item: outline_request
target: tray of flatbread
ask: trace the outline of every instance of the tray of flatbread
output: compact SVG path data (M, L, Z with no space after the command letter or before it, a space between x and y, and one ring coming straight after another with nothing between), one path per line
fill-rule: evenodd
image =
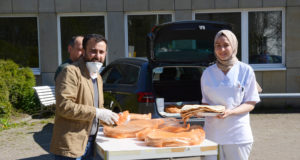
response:
M184 105L181 109L180 114L183 120L185 121L189 119L190 117L195 116L216 116L220 114L223 114L225 110L225 106L221 105L200 105L197 104L193 105Z
M198 116L202 117L201 116L205 117L212 116L216 116L222 114L222 113L206 112L199 112L198 111L197 116Z

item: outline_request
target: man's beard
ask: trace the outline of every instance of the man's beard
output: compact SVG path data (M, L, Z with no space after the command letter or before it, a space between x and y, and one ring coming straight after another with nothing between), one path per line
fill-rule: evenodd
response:
M84 61L87 62L99 62L103 63L101 61L96 58L92 58L91 60L89 59L85 56L83 56Z

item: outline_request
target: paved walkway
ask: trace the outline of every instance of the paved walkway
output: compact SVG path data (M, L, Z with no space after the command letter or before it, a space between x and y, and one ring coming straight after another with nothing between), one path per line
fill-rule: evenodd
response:
M53 118L51 119L31 119L25 123L29 124L21 127L13 128L0 132L0 160L49 160L53 159L49 152L49 146L51 138L53 125Z

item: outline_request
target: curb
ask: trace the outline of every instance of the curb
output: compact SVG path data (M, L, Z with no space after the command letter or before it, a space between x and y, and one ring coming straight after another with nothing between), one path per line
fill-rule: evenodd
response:
M28 117L23 118L19 120L17 120L11 123L17 123L26 122L32 120L32 116L28 116Z

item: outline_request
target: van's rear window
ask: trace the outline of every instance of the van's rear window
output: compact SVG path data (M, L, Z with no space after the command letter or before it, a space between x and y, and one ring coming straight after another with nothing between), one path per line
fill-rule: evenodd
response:
M209 62L213 61L214 57L214 37L216 32L193 30L178 30L174 31L175 30L171 31L165 32L159 34L155 39L154 48L155 59L159 61L174 61L203 62Z

